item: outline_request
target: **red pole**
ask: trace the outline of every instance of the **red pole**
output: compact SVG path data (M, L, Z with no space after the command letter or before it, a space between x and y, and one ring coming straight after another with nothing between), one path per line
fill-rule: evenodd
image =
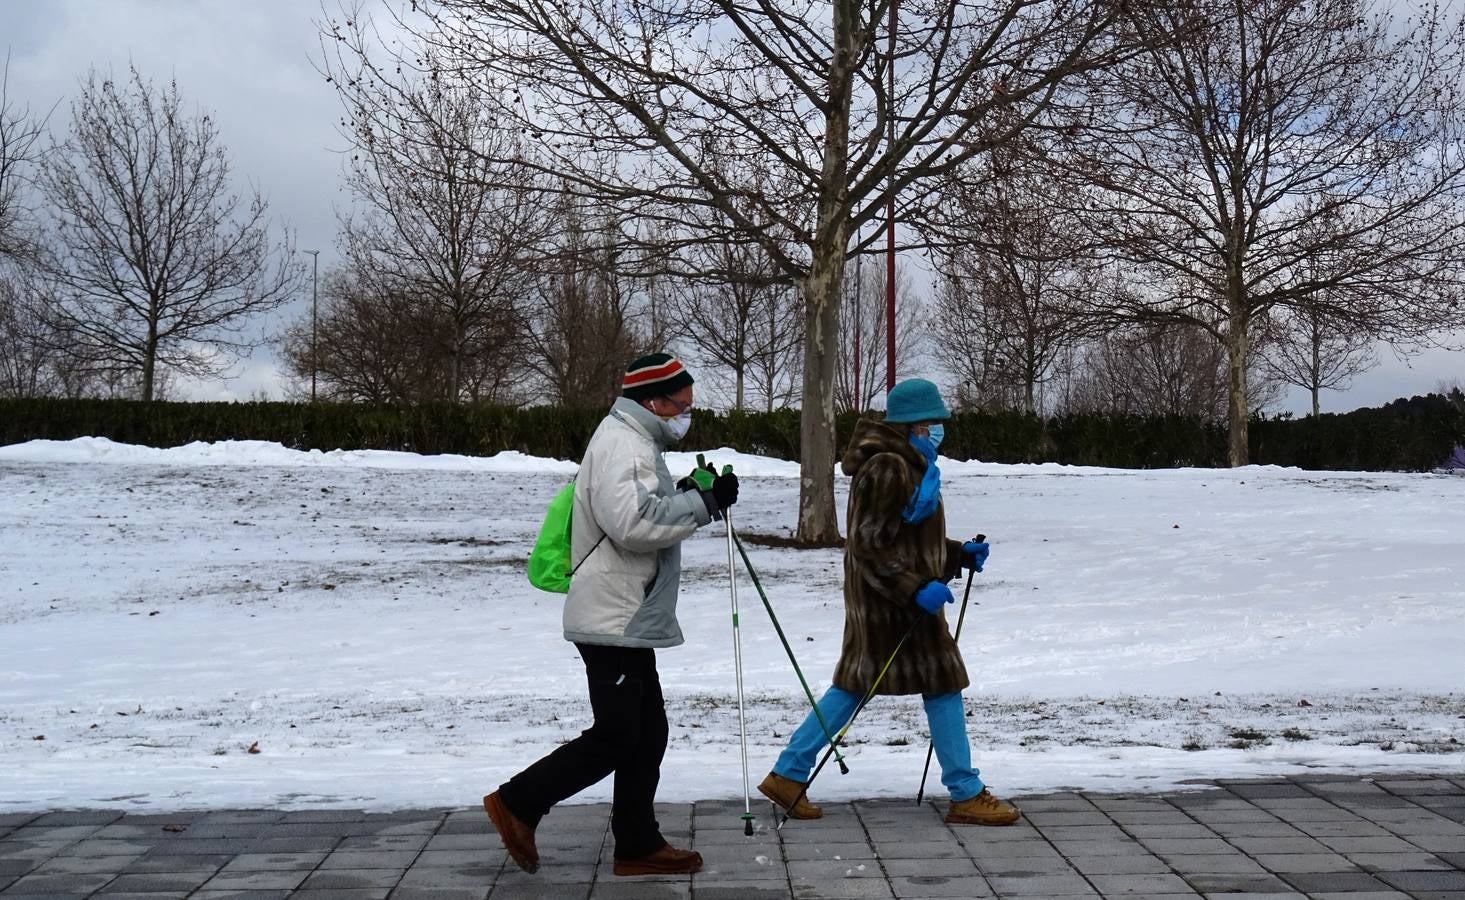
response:
M887 215L887 256L886 319L887 391L894 387L896 379L896 324L895 320L896 290L894 166L889 173ZM897 18L897 0L891 0L889 37L888 94L888 147L893 152L895 143L895 61Z

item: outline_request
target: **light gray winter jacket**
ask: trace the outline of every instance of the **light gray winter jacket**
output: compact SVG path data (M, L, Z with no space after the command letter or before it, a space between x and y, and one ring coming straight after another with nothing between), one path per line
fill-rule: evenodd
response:
M674 647L684 640L675 614L680 574L680 542L712 519L710 504L699 491L679 492L662 456L667 444L676 439L664 421L634 401L619 397L590 440L576 481L571 530L571 561L580 566L573 574L563 613L564 637L571 642L634 647Z

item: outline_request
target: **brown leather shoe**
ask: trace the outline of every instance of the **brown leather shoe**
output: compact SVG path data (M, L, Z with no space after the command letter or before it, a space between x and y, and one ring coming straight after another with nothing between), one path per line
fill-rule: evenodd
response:
M672 874L690 874L701 870L703 863L701 855L695 851L679 849L667 844L660 849L645 856L628 859L616 859L614 863L614 875L619 876L657 875Z
M1008 825L1017 822L1021 814L1018 808L995 797L988 789L984 788L982 792L969 799L953 802L945 818L945 822L951 824Z
M787 812L790 818L799 819L817 819L822 817L822 809L809 802L807 796L799 797L805 788L805 783L792 780L770 772L758 786L758 790L780 808ZM795 806L795 798L799 800Z
M510 856L523 871L531 874L537 871L539 860L534 838L534 830L516 817L503 802L498 792L483 797L483 805Z

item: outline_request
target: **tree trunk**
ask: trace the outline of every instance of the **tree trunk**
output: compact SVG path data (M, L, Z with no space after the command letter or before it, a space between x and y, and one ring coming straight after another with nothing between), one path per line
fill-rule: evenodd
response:
M834 379L838 350L838 301L843 281L844 255L842 245L837 249L831 248L816 252L805 289L807 339L806 343L800 433L800 459L801 469L798 540L808 544L830 546L837 543L839 536L836 518L834 491L835 440ZM836 230L843 235L846 229L841 227Z
M150 323L148 336L144 350L142 377L142 395L141 399L145 402L151 402L154 398L155 371L158 342L156 323Z
M1249 465L1248 429L1249 425L1249 399L1247 378L1249 342L1249 324L1247 312L1234 306L1227 336L1229 402L1228 406L1229 462L1232 467Z
M848 137L853 73L860 49L860 10L858 2L839 0L833 4L833 49L828 78L828 96L815 237L812 241L810 271L804 284L806 337L800 434L800 494L797 539L805 544L835 546L839 540L834 494L835 437L834 386L839 349L838 316L844 281L849 233L848 192Z

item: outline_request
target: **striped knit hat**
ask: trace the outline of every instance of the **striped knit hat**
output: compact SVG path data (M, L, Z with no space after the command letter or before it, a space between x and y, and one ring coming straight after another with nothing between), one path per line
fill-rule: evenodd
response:
M694 383L693 377L679 360L664 352L640 357L630 364L623 379L623 396L638 401L671 394Z

